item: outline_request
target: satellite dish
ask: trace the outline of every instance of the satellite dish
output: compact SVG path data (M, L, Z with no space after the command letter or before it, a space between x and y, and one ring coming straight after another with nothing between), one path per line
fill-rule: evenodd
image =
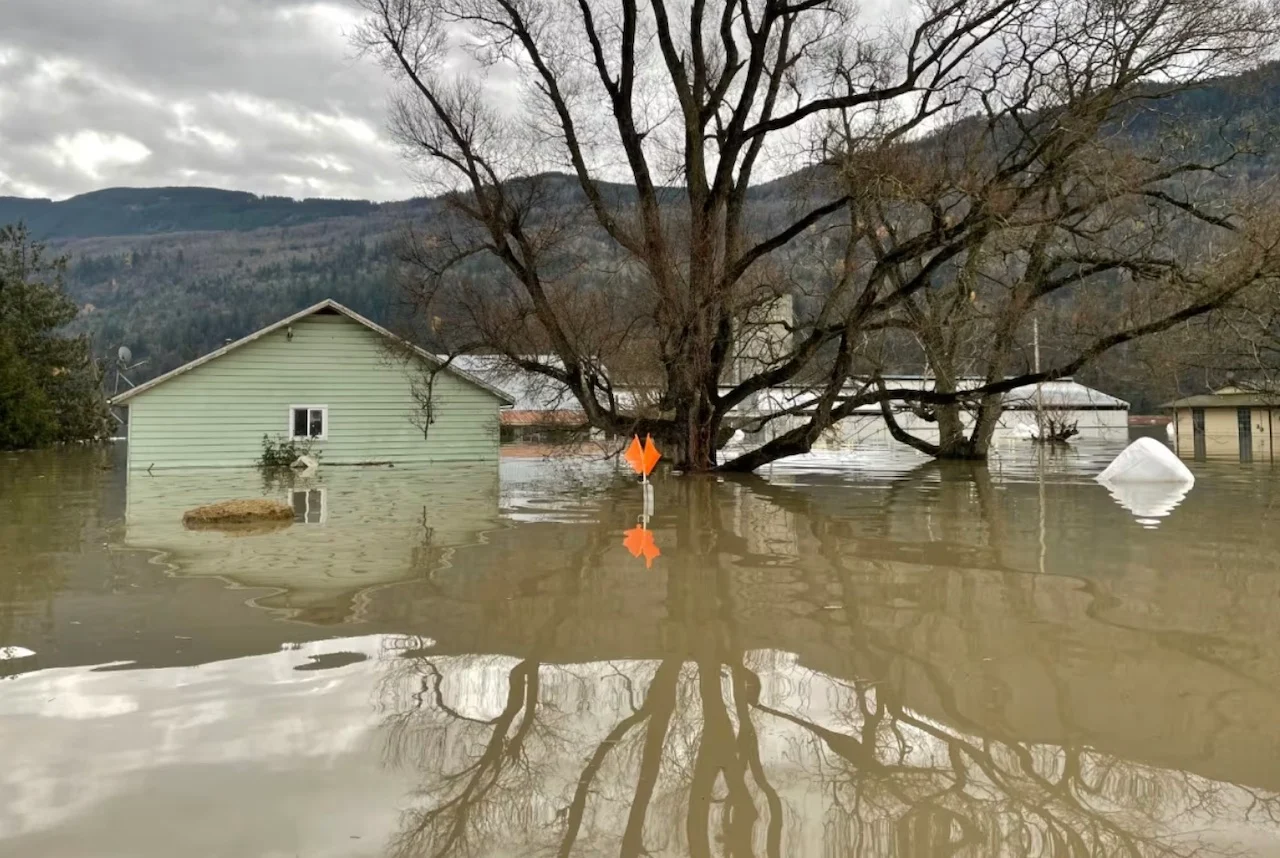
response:
M131 362L132 356L131 350L127 346L121 345L118 350L118 359L121 364L127 365Z

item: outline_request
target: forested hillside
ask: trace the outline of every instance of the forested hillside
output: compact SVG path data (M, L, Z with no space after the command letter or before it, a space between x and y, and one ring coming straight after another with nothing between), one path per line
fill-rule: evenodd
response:
M81 310L72 328L89 334L98 355L113 355L120 345L129 345L135 357L149 362L135 374L135 381L163 372L313 302L330 296L379 321L392 322L398 297L389 280L393 243L408 224L428 235L438 230L448 211L439 200L419 199L387 204L341 200L295 200L204 188L116 189L103 190L62 201L0 198L0 223L26 222L33 237L70 256L66 288ZM1235 172L1238 181L1260 181L1277 173L1273 137L1280 100L1280 65L1273 64L1246 76L1226 80L1167 101L1161 109L1185 116L1188 132L1201 136L1206 150L1222 148L1221 129L1228 123L1239 141L1241 129L1250 129L1249 141L1259 152L1246 157ZM762 228L808 184L800 174L755 189L752 217ZM1122 396L1151 399L1142 389L1142 372L1112 358L1092 374L1092 381ZM567 217L583 205L573 181L552 185ZM579 252L607 256L611 251L603 238L584 228ZM495 264L476 266L477 283L503 274ZM1123 132L1141 137L1150 129L1138 116ZM629 189L617 185L608 192L625 197Z
M242 231L274 226L293 226L336 217L369 215L377 211L379 205L364 201L312 199L300 201L284 197L262 197L249 193L208 188L174 188L149 189L111 188L80 195L63 201L0 197L0 222L24 221L32 234L40 239L100 236L123 236L181 231L226 230Z

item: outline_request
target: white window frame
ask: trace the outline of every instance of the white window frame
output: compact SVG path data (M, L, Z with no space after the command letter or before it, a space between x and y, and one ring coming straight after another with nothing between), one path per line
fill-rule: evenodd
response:
M305 506L302 524L324 524L327 520L327 494L326 487L320 486L311 486L309 487L293 487L289 489L285 502L292 507L294 496L300 493L306 496ZM319 496L318 500L319 506L317 521L307 521L308 515L316 511L311 508L310 492L317 492Z
M289 406L287 417L286 437L292 440L309 440L322 441L327 440L330 427L328 406L316 404L294 404ZM322 433L317 436L294 436L294 416L296 411L304 409L308 411L317 410L322 411Z

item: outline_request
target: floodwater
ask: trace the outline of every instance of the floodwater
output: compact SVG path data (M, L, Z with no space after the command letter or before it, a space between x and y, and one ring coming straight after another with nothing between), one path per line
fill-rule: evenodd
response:
M0 855L45 857L318 856L1017 856L1280 855L1280 482L1268 465L1201 464L1191 493L1114 497L1090 480L1117 450L1079 448L1046 457L1012 446L988 467L931 464L903 451L812 457L749 479L656 478L648 518L643 487L602 463L508 458L499 466L323 470L311 480L266 481L253 472L124 473L120 450L0 455ZM273 496L294 504L294 524L258 531L186 531L182 510L214 499Z

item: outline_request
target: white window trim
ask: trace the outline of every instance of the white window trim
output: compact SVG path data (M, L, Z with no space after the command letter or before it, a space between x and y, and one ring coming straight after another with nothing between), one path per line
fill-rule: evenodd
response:
M289 489L285 502L293 507L293 495L303 492L307 497L302 524L324 524L327 520L327 493L325 486L313 487L294 487ZM310 505L310 492L319 492L319 516L317 521L311 522L307 521L307 515L313 511Z
M327 440L330 428L328 406L316 404L294 404L289 406L287 417L286 437L292 440L311 440L322 441ZM294 436L294 412L302 409L322 411L323 432L318 436Z

